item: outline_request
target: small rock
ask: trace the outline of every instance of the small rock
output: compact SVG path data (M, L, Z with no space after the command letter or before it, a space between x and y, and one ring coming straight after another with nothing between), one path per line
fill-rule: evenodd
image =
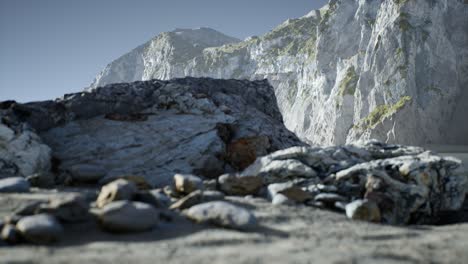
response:
M117 201L106 205L105 206L98 215L99 221L102 227L106 230L113 232L139 232L151 229L156 225L159 219L159 212L151 205L139 202Z
M359 220L373 222L379 222L381 221L381 217L380 210L377 204L374 202L367 200L356 200L346 205L346 214L348 218L355 220Z
M42 244L46 244L51 243L56 241L60 238L63 233L63 228L60 224L55 217L47 214L39 214L37 215L24 217L17 223L16 227L21 233L24 238L28 241L33 243Z
M272 202L273 205L295 205L295 201L294 201L290 199L286 196L280 193L278 193L273 197Z
M188 174L176 174L175 173L174 178L175 189L179 192L184 194L188 194L194 191L203 189L203 183L202 179L196 176Z
M21 237L18 231L14 225L12 225L8 224L3 227L1 234L1 238L5 241L11 244L15 244L19 242Z
M241 230L249 230L253 229L257 226L257 222L255 216L251 212L246 209L232 204L227 202L221 201L214 201L193 206L184 213L190 219L199 223L209 223L217 225L223 227Z
M85 199L82 195L75 194L62 197L58 197L51 199L48 204L42 204L38 210L39 213L47 213L53 215L59 219L65 222L82 222L90 219L89 210L89 205Z
M202 202L202 196L203 198L202 191L198 190L197 190L184 197L180 199L176 202L170 206L171 211L172 210L177 210L175 209L181 210L189 208L193 206Z
M115 201L122 200L131 200L137 192L138 190L135 184L126 180L122 179L117 180L112 182L102 187L101 191L97 199L96 204L99 208L101 208L110 203Z
M97 165L85 164L76 164L78 165L73 165L69 170L72 177L73 181L80 182L97 182L107 174L106 170L102 167Z
M220 176L218 180L220 188L222 191L229 195L236 195L243 196L257 193L263 185L263 178L258 176L242 176L234 174L225 174Z
M21 177L9 177L11 178L0 179L0 193L20 193L29 192L30 185L28 181L25 179Z
M316 195L314 199L317 202L321 202L325 204L329 204L334 205L336 201L337 202L347 202L348 200L347 198L337 194L333 193L321 193L317 195Z
M16 215L9 215L4 217L4 224L9 224L16 225L18 221L22 218L22 216Z

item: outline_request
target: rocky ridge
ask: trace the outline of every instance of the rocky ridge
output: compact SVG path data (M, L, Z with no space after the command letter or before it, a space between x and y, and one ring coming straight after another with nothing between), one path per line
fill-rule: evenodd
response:
M468 21L466 1L456 0L431 1L425 0L346 1L342 0L330 0L328 5L301 18L288 20L265 35L251 37L241 42L233 42L222 46L190 49L191 55L175 59L172 53L161 52L162 47L166 47L190 46L191 40L168 42L163 37L167 35L173 36L178 31L165 33L145 44L145 49L135 50L108 65L92 84L92 88L111 83L153 79L168 79L185 76L248 79L268 79L275 89L279 107L285 119L286 127L297 134L301 139L316 145L332 145L374 138L384 142L416 145L431 144L466 144L468 129L464 121L466 110L468 75ZM137 57L142 61L138 66L121 67L129 61L128 56Z

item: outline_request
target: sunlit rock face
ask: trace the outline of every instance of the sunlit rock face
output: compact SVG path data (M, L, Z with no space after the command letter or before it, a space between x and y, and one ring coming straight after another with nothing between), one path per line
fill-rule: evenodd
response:
M162 34L111 63L98 75L91 88L111 83L153 79L168 79L185 76L246 79L268 79L275 89L276 96L287 127L308 143L320 145L340 144L357 140L373 138L392 143L417 144L452 143L468 144L468 125L465 121L468 108L468 74L468 3L461 0L387 0L381 1L359 0L331 0L328 5L297 19L290 19L263 36L249 38L241 42L210 29L180 30Z

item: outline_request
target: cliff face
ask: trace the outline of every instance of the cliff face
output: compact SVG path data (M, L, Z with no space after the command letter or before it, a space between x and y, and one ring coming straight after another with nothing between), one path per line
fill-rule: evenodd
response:
M375 138L383 141L411 144L449 143L468 144L466 119L468 90L468 2L461 0L387 0L381 1L357 0L349 1L331 0L327 6L298 19L291 19L261 37L252 37L241 42L210 30L194 31L189 35L177 31L164 33L108 65L91 86L96 87L115 82L155 79L168 79L185 76L248 79L260 79L267 78L275 89L276 96L287 127L309 143L321 145L340 144L361 139ZM206 41L205 31L220 37L213 42Z

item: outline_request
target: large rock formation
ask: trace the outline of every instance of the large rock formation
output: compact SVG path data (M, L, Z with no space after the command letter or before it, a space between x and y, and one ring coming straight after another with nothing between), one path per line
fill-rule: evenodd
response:
M134 175L144 177L150 184L162 186L169 183L175 173L194 173L207 177L216 177L223 173L244 169L258 157L279 149L302 144L295 135L284 127L272 87L265 81L246 81L185 78L171 81L150 81L111 85L86 92L66 95L59 100L21 104L7 102L2 104L0 132L1 147L0 152L0 176L28 176L35 173L48 173L51 167L61 180L81 182L105 182L111 178ZM49 146L52 150L52 167Z
M384 141L411 144L458 143L468 143L468 125L464 121L467 110L468 90L468 2L460 0L400 0L366 1L330 0L328 5L298 19L291 19L261 37L252 37L240 42L224 38L228 42L233 43L218 47L205 47L204 42L207 29L197 31L177 31L164 33L107 66L91 86L96 87L111 83L153 79L166 79L185 76L204 76L222 78L268 79L275 89L280 109L285 119L286 127L295 132L299 137L312 143L322 145L339 144L356 140L374 138ZM192 32L189 38L178 38L187 32Z

